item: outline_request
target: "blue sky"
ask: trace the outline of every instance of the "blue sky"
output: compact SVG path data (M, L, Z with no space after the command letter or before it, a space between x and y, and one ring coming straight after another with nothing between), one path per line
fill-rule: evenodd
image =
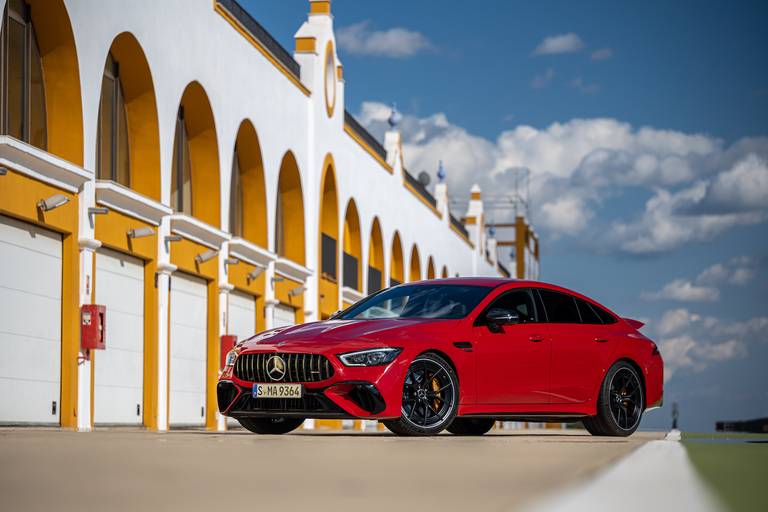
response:
M406 162L411 171L435 171L439 159L445 160L450 194L463 200L475 181L487 191L509 189L514 168L530 169L533 221L542 238L542 278L586 293L624 315L648 321L644 331L659 342L668 365L666 402L679 401L683 428L711 431L716 420L768 416L768 271L768 39L766 2L613 2L405 1L371 2L333 0L333 10L340 56L345 68L346 105L375 135L382 136L390 103L396 102L404 117L402 126ZM287 49L309 8L303 0L285 2L249 0L242 3ZM643 426L651 429L669 425L669 407L648 415ZM494 220L503 220L505 213L496 211Z

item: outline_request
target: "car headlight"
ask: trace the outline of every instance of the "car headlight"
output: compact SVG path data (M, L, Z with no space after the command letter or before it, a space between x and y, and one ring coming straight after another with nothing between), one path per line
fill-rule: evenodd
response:
M226 367L233 366L238 356L238 352L236 350L232 350L227 353L225 361L225 365Z
M345 366L379 366L387 364L393 361L401 352L402 348L382 348L378 349L372 349L340 354L339 358Z

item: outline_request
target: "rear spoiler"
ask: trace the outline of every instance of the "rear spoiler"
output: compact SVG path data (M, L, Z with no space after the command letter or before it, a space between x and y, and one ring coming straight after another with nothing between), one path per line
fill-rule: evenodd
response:
M623 321L624 320L633 328L637 330L638 330L645 325L644 322L630 318L623 317Z

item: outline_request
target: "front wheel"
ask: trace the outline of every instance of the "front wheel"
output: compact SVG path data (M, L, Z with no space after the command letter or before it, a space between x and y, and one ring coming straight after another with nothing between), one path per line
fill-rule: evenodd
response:
M458 379L452 367L441 357L435 354L429 353L417 357L410 365L405 378L400 419L382 422L389 430L398 435L436 435L453 422L457 412L459 400L459 390Z
M628 363L620 360L609 369L600 390L597 402L597 415L583 420L584 426L590 434L600 436L617 436L626 437L635 432L639 426L644 408L644 391L641 379L635 368Z
M270 434L277 435L289 433L297 428L303 423L304 419L300 418L238 418L237 420L243 427L252 432L259 434Z

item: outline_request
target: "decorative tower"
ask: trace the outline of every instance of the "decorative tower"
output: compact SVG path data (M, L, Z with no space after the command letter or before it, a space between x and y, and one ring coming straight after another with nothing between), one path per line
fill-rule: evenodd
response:
M439 162L437 174L438 181L435 187L434 193L437 203L437 208L446 224L450 224L448 196L447 184L445 181L446 175L442 160Z
M402 145L401 134L398 127L402 119L402 115L397 109L396 104L392 103L391 112L388 119L389 129L386 133L385 136L384 146L387 153L387 163L394 169L397 165L399 159L402 168Z

